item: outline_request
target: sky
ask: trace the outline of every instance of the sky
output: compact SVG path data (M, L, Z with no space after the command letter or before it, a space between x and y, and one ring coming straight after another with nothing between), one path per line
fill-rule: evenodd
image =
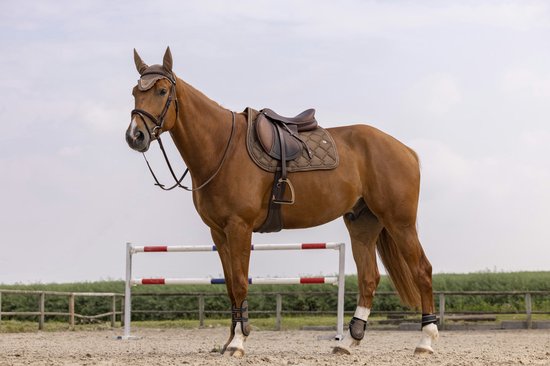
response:
M180 191L164 192L155 187L141 155L129 149L124 138L133 105L131 91L138 78L131 53L135 47L147 64L161 63L166 46L171 46L175 74L230 110L268 107L290 116L312 106L323 128L364 122L379 128L416 150L421 160L422 183L418 217L419 237L436 273L550 270L550 3L543 1L330 1L326 0L278 1L22 1L1 0L0 31L0 283L43 283L124 279L125 243L152 245L212 244L208 229L195 212L190 193ZM250 271L252 276L331 275L338 269L336 252L291 252L253 252ZM218 277L222 272L218 257L212 253L135 255L135 276L182 277ZM254 235L254 243L346 242L346 273L356 273L347 232L341 219L316 228ZM148 155L161 177L168 178L158 149L154 145ZM178 173L186 168L170 142L164 139Z

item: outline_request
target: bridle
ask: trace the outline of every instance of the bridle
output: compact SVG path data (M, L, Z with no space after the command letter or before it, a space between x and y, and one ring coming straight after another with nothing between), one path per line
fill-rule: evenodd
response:
M170 93L163 109L161 113L158 118L154 116L148 112L142 109L132 109L131 114L132 118L134 114L138 114L143 120L152 142L155 139L159 139L161 133L164 126L165 121L165 117L173 99L175 104L176 114L176 118L177 120L179 109L178 102L177 102L175 86L176 86L176 81L174 76L170 74L154 71L146 72L141 75L141 77L148 75L160 75L169 80L171 83ZM155 125L155 126L151 132L148 125L145 120L145 117L149 118Z
M227 157L227 153L231 144L234 135L235 125L235 113L232 111L232 126L231 133L226 146L221 160L215 172L202 184L198 187L194 188L189 188L181 183L189 171L188 167L179 179L178 179L174 172L167 155L160 137L163 130L166 115L173 100L175 107L175 118L177 122L179 112L179 108L176 93L176 80L173 74L169 74L155 71L145 72L140 75L142 76L156 74L167 78L171 83L170 93L161 114L157 117L142 109L135 108L131 112L131 116L137 114L143 121L149 135L151 141L157 140L175 184L167 188L164 184L160 183L155 174L144 152L142 153L149 170L155 181L155 185L159 187L163 190L168 191L178 187L191 192L199 190L203 188L211 182L217 175L221 169ZM155 125L151 131L145 119L145 117L151 120Z

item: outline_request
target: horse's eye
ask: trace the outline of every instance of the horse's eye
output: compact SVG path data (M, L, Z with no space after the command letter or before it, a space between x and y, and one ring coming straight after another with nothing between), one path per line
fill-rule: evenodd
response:
M160 90L160 95L163 96L167 94L167 90L164 88Z

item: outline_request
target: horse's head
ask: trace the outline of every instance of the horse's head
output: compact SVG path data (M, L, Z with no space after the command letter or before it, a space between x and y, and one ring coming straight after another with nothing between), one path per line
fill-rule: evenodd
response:
M132 93L135 99L135 108L131 113L131 122L126 132L126 140L129 146L136 151L143 152L147 151L151 142L160 136L162 132L170 130L174 125L177 118L178 107L176 97L176 78L172 70L172 57L169 46L164 54L163 65L155 65L149 66L145 64L134 48L134 60L138 71L141 76L137 84L133 89Z

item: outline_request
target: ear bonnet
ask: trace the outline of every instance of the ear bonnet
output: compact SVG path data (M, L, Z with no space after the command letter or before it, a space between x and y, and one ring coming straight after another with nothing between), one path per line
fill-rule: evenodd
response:
M153 87L156 82L157 81L164 78L168 79L173 84L175 84L175 77L172 71L172 56L169 48L167 48L163 61L163 65L155 65L149 66L145 64L134 48L134 59L137 69L141 76L138 82L138 89L141 91L146 91Z

